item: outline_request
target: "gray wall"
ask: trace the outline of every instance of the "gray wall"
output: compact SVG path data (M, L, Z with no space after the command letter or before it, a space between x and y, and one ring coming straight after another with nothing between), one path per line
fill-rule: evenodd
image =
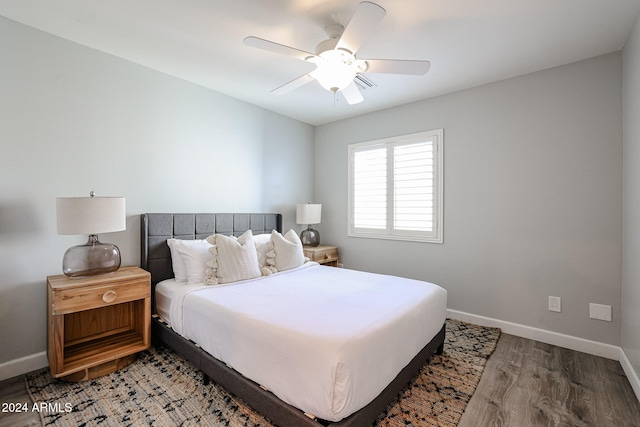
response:
M636 373L640 374L640 215L640 58L640 15L634 29L625 46L623 58L623 81L624 141L624 230L622 290L622 346Z
M622 133L621 54L617 53L317 127L315 153L315 201L323 204L323 222L317 226L325 243L339 245L344 267L412 277L438 283L448 290L448 304L451 309L620 346L621 317L622 177ZM444 127L444 245L354 238L347 238L347 144ZM587 307L590 302L613 306L613 322L590 320ZM562 313L548 312L549 295L562 297Z
M295 227L295 203L313 198L313 127L149 69L0 18L0 275L0 346L0 363L45 351L46 315L46 276L61 273L61 258L68 247L85 242L87 236L57 236L56 231L55 198L59 196L83 196L93 189L99 195L125 196L127 200L127 231L102 235L101 240L117 244L121 249L124 265L136 265L139 261L139 214L145 212L247 212L270 211L284 213L284 227Z

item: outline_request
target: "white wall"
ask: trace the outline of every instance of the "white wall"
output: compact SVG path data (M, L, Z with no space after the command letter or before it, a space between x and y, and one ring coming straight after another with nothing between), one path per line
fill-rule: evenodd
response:
M46 276L61 273L62 256L68 247L85 241L87 236L57 236L55 224L55 198L59 196L83 196L93 189L99 195L125 196L127 200L128 231L101 236L101 240L117 244L121 249L124 265L137 265L139 261L139 214L145 212L280 212L284 214L284 227L295 227L295 203L313 198L313 127L149 69L0 18L0 264L0 364L44 351L46 343Z
M620 346L621 315L622 143L621 55L617 53L317 127L315 154L315 201L323 204L323 222L317 226L325 243L339 245L345 267L405 276L435 282L447 289L451 309ZM444 127L445 188L444 193L444 245L351 238L347 237L347 144ZM587 307L590 302L613 306L613 322L589 320ZM548 295L562 296L562 313L548 312Z
M624 243L623 248L624 252L622 282L622 346L637 375L640 375L640 216L640 60L640 15L624 49L623 59L624 163Z

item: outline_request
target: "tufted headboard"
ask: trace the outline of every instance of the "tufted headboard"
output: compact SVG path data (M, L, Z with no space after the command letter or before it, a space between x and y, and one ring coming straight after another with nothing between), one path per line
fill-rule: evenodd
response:
M251 229L254 234L270 233L274 230L282 232L282 215L271 213L254 214L242 213L204 213L200 214L156 213L146 213L141 215L141 251L140 266L151 273L151 281L152 285L166 279L174 277L169 248L165 240L172 238L188 240L193 239L203 239L215 233L239 236L247 230Z

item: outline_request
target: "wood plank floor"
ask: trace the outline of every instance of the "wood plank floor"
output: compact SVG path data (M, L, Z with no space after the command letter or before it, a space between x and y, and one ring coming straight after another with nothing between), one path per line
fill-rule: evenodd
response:
M479 385L462 417L459 427L498 426L536 427L541 426L553 426L640 427L640 405L625 375L619 362L566 349L502 333L497 347L488 362Z
M489 359L481 381L458 427L511 426L519 427L560 426L566 427L581 426L606 427L640 426L640 405L618 362L569 350L506 334L502 334L495 352ZM25 389L23 375L15 378L0 382L0 403L17 402L32 403ZM38 414L29 412L20 414L0 413L0 427L32 427L41 425Z
M12 403L28 404L29 412L0 412L0 427L30 427L41 426L41 420L37 413L31 412L32 402L26 390L25 380L23 375L0 382L0 405ZM0 407L0 410L4 409Z

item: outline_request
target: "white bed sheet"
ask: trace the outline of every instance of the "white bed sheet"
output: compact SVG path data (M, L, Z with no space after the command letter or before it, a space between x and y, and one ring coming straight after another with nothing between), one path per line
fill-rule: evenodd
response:
M266 387L282 400L306 412L330 421L339 421L372 401L438 332L445 321L447 292L442 288L430 283L396 277L322 266L315 263L309 263L299 268L256 279L219 286L189 285L173 281L160 282L156 288L157 310L176 332L194 341L209 353L250 379Z
M172 278L158 283L155 288L155 305L156 313L164 320L170 323L171 318L170 313L171 302L173 295L180 292L180 287L185 285L184 281L181 283Z

